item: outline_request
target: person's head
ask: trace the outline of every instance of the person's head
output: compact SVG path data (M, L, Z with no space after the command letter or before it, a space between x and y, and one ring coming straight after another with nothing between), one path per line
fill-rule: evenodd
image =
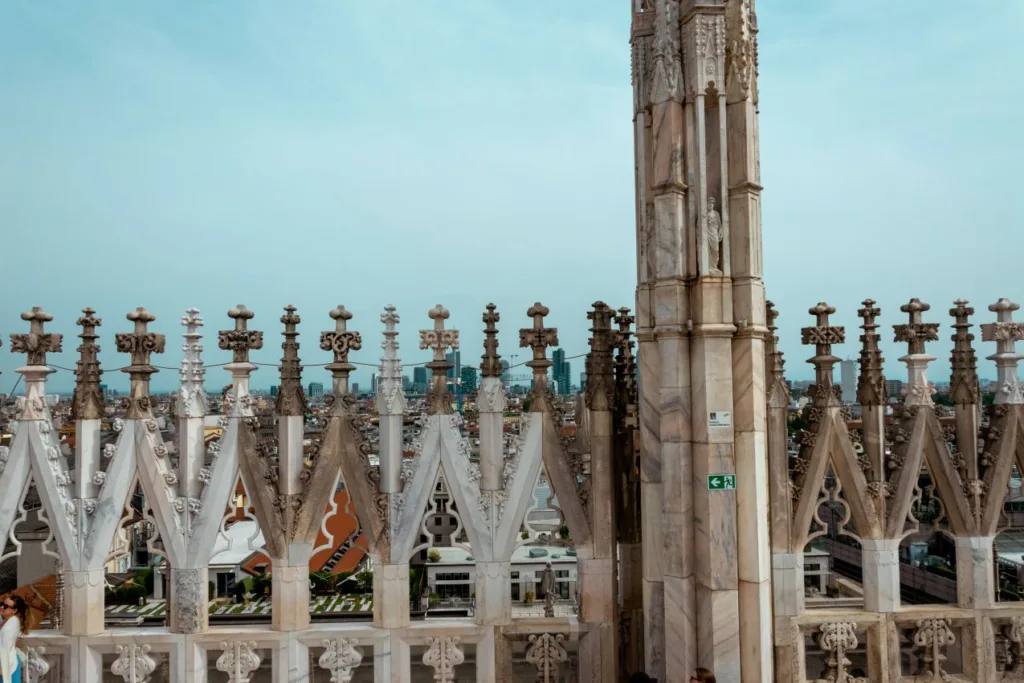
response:
M20 623L23 632L27 630L27 604L21 596L12 594L0 602L0 613L6 621L12 617L17 617Z
M690 679L691 683L716 683L716 679L713 673L705 668L697 667L694 674Z
M639 672L641 673L635 673L629 678L629 683L656 683L656 680L652 678L645 673Z

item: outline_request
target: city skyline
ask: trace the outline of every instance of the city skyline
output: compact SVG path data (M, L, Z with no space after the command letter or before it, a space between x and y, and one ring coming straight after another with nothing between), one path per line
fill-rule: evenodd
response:
M264 349L252 355L257 363L278 363L281 306L298 306L305 381L330 381L316 340L333 326L327 312L344 303L366 343L353 379L366 387L377 360L381 309L391 302L399 308L401 356L409 364L428 360L416 347L429 307L445 304L469 365L482 354L481 312L492 300L502 315L499 354L512 357L530 305L540 299L569 356L587 351L587 312L594 300L634 307L635 213L627 33L630 13L617 3L532 5L417 3L391 6L323 3L301 7L236 3L90 7L68 1L6 4L0 11L0 58L9 68L0 123L6 143L0 167L6 254L39 255L4 260L4 278L29 294L0 300L0 394L10 391L23 358L10 352L9 334L27 330L18 315L36 304L55 316L49 330L64 334L64 352L49 355L54 366L74 368L77 318L85 305L97 310L104 379L112 388L127 386L111 370L128 364L113 348L113 334L132 328L124 315L141 304L158 317L151 327L169 339L153 389L173 389L181 356L179 318L190 304L202 311L206 363L225 363L230 355L217 349L215 331L231 326L225 312L240 301L257 313L251 327L265 331ZM891 325L906 322L898 307L915 295L933 306L924 319L943 323L939 341L929 345L934 380L947 378L952 300L965 297L976 308L975 326L995 318L986 308L1000 296L1024 300L1024 292L1006 285L1016 251L991 246L1013 242L1024 216L1013 192L1015 153L1024 140L1016 120L1024 85L987 67L1024 59L1014 31L1024 17L1024 4L984 0L935 12L931 2L794 0L758 11L764 254L767 296L778 305L781 345L791 379L810 377L812 350L799 344L800 328L812 323L806 310L822 297L838 309L832 321L847 328L847 344L835 346L840 357L857 355L857 309L866 295L878 299L887 376L903 376ZM979 106L967 98L946 102L953 82L1000 95ZM853 257L837 258L822 250L822 232L849 242ZM974 329L981 373L994 374L985 358L995 351ZM74 376L61 369L49 379L55 392L71 391ZM270 386L272 369L261 366L253 386ZM983 226L985 241L966 238L967 225ZM207 379L216 387L230 378L211 367ZM430 256L459 267L425 268ZM962 277L925 277L955 268ZM902 264L903 253L919 253L916 264Z

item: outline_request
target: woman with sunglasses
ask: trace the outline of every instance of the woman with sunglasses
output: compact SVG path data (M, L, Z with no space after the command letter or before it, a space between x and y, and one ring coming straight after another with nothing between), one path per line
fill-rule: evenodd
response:
M0 615L3 619L3 624L0 628L0 683L22 683L21 668L19 654L17 648L17 643L22 634L27 632L26 620L27 614L27 606L23 598L17 595L11 595L0 602Z

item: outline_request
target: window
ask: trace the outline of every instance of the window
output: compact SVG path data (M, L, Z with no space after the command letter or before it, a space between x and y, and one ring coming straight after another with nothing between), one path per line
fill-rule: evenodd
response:
M442 541L442 536L441 534L438 534L434 535L434 542L437 543L441 543Z

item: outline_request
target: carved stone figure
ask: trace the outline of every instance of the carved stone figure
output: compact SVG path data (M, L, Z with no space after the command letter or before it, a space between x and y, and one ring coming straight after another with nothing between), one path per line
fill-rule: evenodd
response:
M554 617L555 584L555 580L551 562L548 562L542 574L539 591L539 595L543 597L545 606L545 617Z
M722 226L720 214L715 207L715 201L712 196L708 201L704 219L704 229L703 233L708 247L708 274L717 276L723 274L719 267L722 237Z

